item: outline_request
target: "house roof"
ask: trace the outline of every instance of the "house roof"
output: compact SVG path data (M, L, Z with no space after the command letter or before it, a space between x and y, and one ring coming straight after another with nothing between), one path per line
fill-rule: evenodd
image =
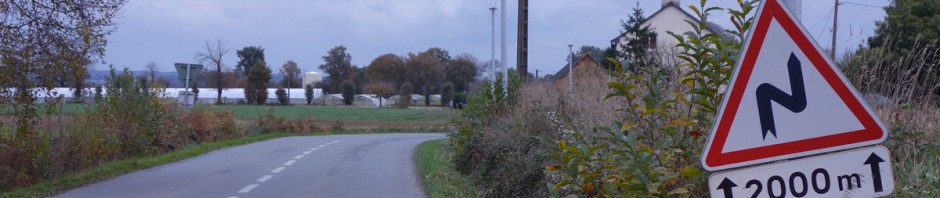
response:
M579 63L588 59L596 63L600 63L599 62L598 60L602 60L604 59L599 59L599 57L595 57L591 55L588 53L581 53L583 54L579 54L575 55L575 60L573 63L572 67L579 65ZM552 80L558 80L562 77L568 74L569 70L568 64L566 63L561 69L552 76Z
M651 19L661 14L668 7L673 7L677 9L682 13L688 18L695 20L698 20L698 18L690 14L684 10L682 8L677 2L667 2L663 7L652 14L648 17L646 19L645 23ZM621 37L622 37L626 36L626 32L622 32L621 34L611 40L611 44L613 45L617 43ZM714 29L714 27L710 26L706 26L706 29L714 33L721 33L721 31L719 30ZM648 25L650 24L645 24Z

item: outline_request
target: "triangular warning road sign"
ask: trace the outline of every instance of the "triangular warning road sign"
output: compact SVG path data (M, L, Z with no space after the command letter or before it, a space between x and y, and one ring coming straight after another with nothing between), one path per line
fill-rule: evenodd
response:
M803 27L794 21L791 13L781 6L780 0L769 0L762 3L746 41L718 115L702 157L702 164L707 170L714 171L785 159L793 158L880 143L886 139L886 131L883 126L829 58L825 56Z

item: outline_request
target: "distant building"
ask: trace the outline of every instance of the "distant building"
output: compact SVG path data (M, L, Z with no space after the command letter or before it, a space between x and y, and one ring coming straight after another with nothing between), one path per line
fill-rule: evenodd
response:
M655 33L650 42L650 48L654 48L666 46L674 46L679 42L667 32L672 32L676 34L693 31L692 27L685 21L698 21L699 19L683 10L679 0L662 0L662 7L650 16L648 16L642 26L647 26ZM622 33L611 40L611 48L615 49L619 52L623 52L622 45L628 41L633 36ZM718 26L714 24L709 24L705 30L705 33L718 33L722 32Z
M573 78L573 89L583 88L585 86L591 86L591 87L605 84L608 80L604 70L599 64L598 60L604 60L599 57L594 57L588 54L578 54L580 55L575 55L572 70L575 70L572 74ZM569 73L570 72L568 65L566 64L561 69L552 76L555 86L561 90L567 90Z
M312 72L308 72L304 73L303 78L303 84L304 86L308 85L312 85L323 80L323 77L321 73L310 71Z

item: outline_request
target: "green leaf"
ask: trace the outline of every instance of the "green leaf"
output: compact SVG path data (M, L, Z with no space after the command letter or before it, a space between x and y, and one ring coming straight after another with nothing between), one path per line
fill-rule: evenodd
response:
M676 188L669 192L668 195L682 194L686 194L690 193L688 189L684 188Z
M687 178L698 177L702 174L700 170L696 167L691 165L687 165L689 166L685 166L680 172L680 175Z
M637 123L633 122L625 122L621 127L620 131L623 132L624 132L638 125Z

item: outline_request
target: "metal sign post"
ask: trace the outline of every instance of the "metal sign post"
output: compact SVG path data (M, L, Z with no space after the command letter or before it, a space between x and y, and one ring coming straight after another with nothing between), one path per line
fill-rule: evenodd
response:
M184 107L192 107L195 103L195 93L190 90L190 83L195 80L193 76L198 76L203 68L203 65L198 64L176 63L174 65L178 72L181 83L184 83L184 91L180 91L178 98L180 105Z

